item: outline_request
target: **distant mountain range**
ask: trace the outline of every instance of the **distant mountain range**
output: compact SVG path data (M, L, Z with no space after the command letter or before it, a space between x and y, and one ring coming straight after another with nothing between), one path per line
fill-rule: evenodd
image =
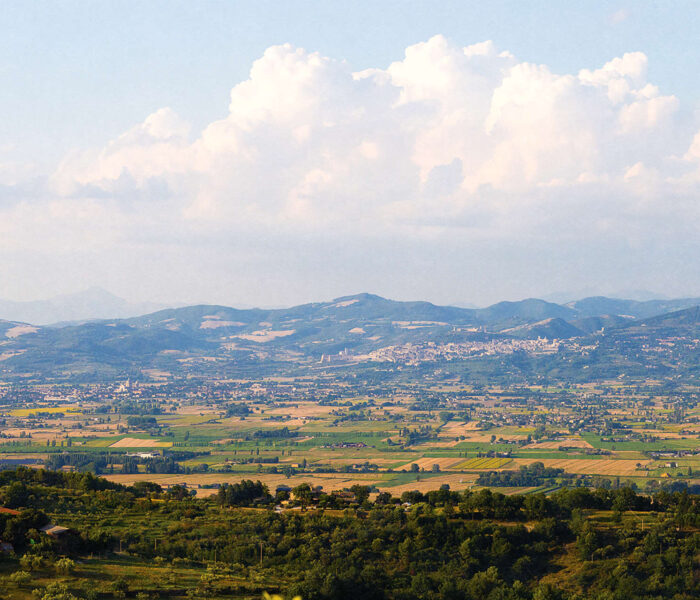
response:
M78 293L57 296L49 299L43 300L21 302L0 299L0 319L43 325L64 322L84 321L98 319L123 318L131 317L166 308L163 304L149 303L131 303L100 288L94 287Z
M316 307L330 306L339 302L349 302L345 307L353 306L352 310L343 310L343 315L370 319L388 317L399 319L419 315L428 320L445 320L450 323L480 325L496 330L530 324L548 319L559 318L580 325L583 332L590 332L595 325L606 326L620 324L614 320L599 321L582 321L591 317L645 318L700 304L700 298L635 300L595 296L565 303L559 303L538 299L529 299L513 302L501 302L485 308L477 308L472 305L458 306L439 306L426 302L400 302L389 300L370 294L361 294L324 303L316 303L289 308L269 309L257 309L247 306L242 310L250 315L306 313ZM21 302L0 299L0 320L40 325L65 324L94 320L125 319L146 315L169 308L163 304L130 302L98 287L93 287L81 292L58 296L43 300ZM176 304L171 306L190 308Z
M34 373L41 376L51 374L123 373L131 369L159 369L180 372L195 364L202 373L221 366L268 365L317 361L323 357L345 352L358 357L380 349L405 344L436 344L515 340L558 339L600 344L602 340L619 340L627 336L648 338L658 331L665 336L695 334L700 324L700 298L642 301L592 297L562 305L537 299L498 303L487 308L475 309L440 306L427 302L398 302L370 294L361 294L281 309L238 309L222 306L201 305L166 309L136 317L100 319L70 324L47 326L16 319L0 321L0 373ZM134 306L118 303L112 295L94 294L109 301L102 310L130 310ZM75 316L66 309L65 321Z

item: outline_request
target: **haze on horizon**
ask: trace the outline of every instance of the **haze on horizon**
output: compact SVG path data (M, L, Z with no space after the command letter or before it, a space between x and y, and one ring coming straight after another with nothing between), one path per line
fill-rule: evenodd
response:
M578 296L647 289L667 297L700 296L700 271L695 267L700 245L700 93L699 7L698 3L604 2L577 7L555 3L363 2L351 8L316 2L99 3L4 2L0 38L0 299L33 300L99 286L132 301L286 306L367 291L398 300L426 299L440 304L483 304L567 292Z

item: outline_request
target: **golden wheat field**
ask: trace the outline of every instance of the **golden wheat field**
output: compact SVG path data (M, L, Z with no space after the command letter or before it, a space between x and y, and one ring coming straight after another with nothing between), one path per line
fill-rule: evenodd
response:
M376 484L380 490L389 492L395 496L399 496L406 491L419 491L423 493L438 489L443 485L447 484L453 492L471 488L474 484L476 479L476 474L447 474L393 486L384 486L380 483Z
M641 475L637 468L637 463L644 465L648 464L650 460L623 460L601 459L538 459L516 458L512 460L516 466L527 465L535 462L539 462L543 463L545 467L564 469L567 473L596 475L619 476L624 476Z
M43 407L19 409L14 409L8 412L12 417L25 417L31 414L56 414L61 413L66 414L70 413L75 414L81 414L81 409L76 406L61 406L57 407Z
M126 437L111 444L110 448L164 448L172 446L172 442L162 442L158 440L132 438Z
M566 438L558 440L545 442L537 442L526 445L525 448L530 449L552 449L556 450L560 447L579 448L594 448L591 444L580 438Z
M485 457L483 458L474 458L468 459L452 466L454 470L496 470L501 469L510 463L513 460L509 458L491 458Z

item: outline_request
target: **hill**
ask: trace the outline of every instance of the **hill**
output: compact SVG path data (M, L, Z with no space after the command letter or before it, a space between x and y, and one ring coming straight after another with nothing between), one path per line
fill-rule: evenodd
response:
M38 377L114 376L135 370L156 369L176 375L216 372L220 374L262 368L278 371L325 362L396 360L415 355L412 361L460 360L485 353L494 357L520 349L537 354L539 346L517 342L540 339L566 341L562 349L582 345L599 347L587 360L602 367L603 356L613 367L634 350L638 356L625 362L640 370L644 361L653 357L642 345L660 345L662 336L692 341L698 335L698 307L694 307L642 319L616 314L585 316L597 307L603 310L629 310L634 301L594 298L564 306L535 299L500 303L481 310L435 305L428 302L398 302L367 293L282 309L237 309L224 306L205 305L166 309L137 317L55 326L31 325L16 321L0 321L0 367L7 375L32 374ZM666 307L686 302L678 300L655 305ZM426 349L415 352L406 349L412 345ZM432 351L426 348L448 348L453 349Z
M642 319L691 307L700 304L700 298L689 298L669 300L656 300L640 301L601 297L589 297L578 301L570 302L566 306L576 311L579 317L587 317L603 315L619 315Z
M560 318L549 318L538 322L522 325L509 329L501 331L502 334L507 334L517 338L535 339L539 338L554 339L564 339L583 336L585 332L572 324Z

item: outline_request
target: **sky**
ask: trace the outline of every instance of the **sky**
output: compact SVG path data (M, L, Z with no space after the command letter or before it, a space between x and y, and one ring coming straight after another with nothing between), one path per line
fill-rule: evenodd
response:
M289 305L367 291L396 299L484 305L504 299L563 295L628 294L645 289L666 297L700 295L700 81L699 2L420 2L344 2L0 1L0 299L32 300L98 286L134 301L252 305Z

